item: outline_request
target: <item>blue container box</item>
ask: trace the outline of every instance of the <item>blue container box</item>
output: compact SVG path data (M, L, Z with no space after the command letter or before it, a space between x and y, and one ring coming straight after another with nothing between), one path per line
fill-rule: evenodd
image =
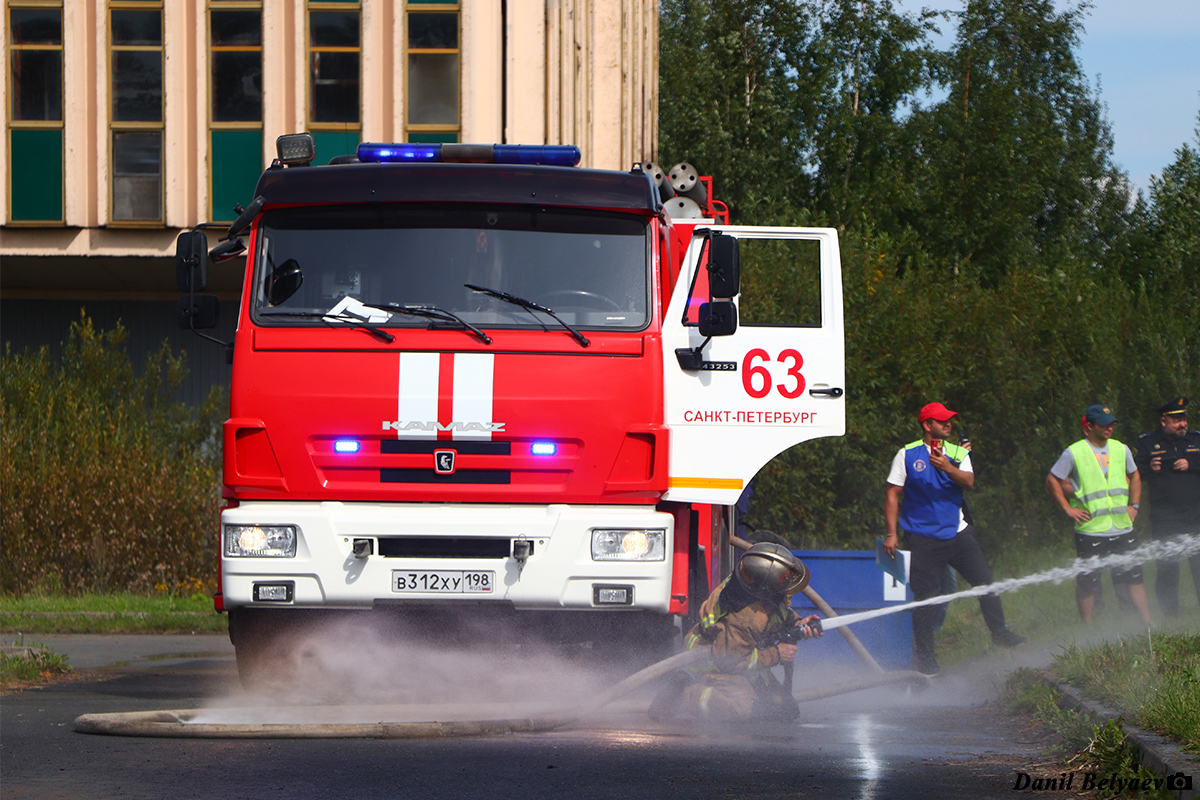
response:
M874 551L793 551L808 567L811 573L810 585L838 615L902 604L912 600L911 590L882 571L876 564ZM911 611L903 611L867 620L847 626L879 664L886 669L905 670L912 668L912 626ZM863 663L838 630L832 630L819 639L802 641L797 658L798 665L808 661L841 664L859 664ZM793 609L802 617L815 613L825 617L801 592L793 596Z

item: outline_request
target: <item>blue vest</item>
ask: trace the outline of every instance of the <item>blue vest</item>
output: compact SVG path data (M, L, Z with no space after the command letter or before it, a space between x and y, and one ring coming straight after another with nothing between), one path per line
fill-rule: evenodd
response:
M901 528L908 533L938 539L951 539L957 534L961 520L963 489L945 473L933 467L929 460L929 451L922 440L905 446L906 478L902 510L898 521ZM954 443L944 442L944 452L956 466L964 460L968 451Z

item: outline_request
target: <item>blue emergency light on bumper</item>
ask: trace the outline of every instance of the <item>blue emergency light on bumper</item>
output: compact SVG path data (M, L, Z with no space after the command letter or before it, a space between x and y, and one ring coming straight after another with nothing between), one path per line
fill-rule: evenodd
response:
M360 162L391 163L424 163L435 162L516 164L531 165L575 166L581 161L581 150L573 145L514 145L496 144L492 145L462 144L362 143L358 146L357 155Z

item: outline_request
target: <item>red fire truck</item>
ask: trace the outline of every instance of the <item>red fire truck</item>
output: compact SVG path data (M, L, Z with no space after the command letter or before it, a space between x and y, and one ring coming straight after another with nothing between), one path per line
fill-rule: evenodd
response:
M465 616L567 640L605 640L651 646L665 642L730 568L731 509L759 468L799 441L844 434L844 345L839 250L831 229L731 227L707 218L671 219L655 183L639 166L627 172L580 169L578 148L475 145L360 145L356 162L311 167L311 139L303 134L280 139L280 157L261 176L254 201L210 254L203 232L184 233L177 246L181 320L197 330L214 324L216 299L203 294L207 261L248 252L231 372L230 418L224 425L224 496L217 609L227 612L243 678L268 669L288 631L315 617L371 612L446 626ZM774 308L802 308L801 319L770 319Z

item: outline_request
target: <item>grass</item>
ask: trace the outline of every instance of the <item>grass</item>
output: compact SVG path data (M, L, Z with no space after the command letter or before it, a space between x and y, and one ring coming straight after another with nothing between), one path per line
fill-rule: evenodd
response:
M1155 634L1129 637L1088 647L1071 646L1054 661L1053 674L1119 711L1132 723L1175 739L1191 752L1200 756L1200 633L1169 635Z
M1060 584L1046 583L1031 585L1002 596L1006 619L1011 629L1028 638L1032 645L1051 643L1056 647L1068 647L1076 640L1087 640L1094 637L1098 631L1143 632L1144 628L1135 615L1121 610L1107 572L1103 580L1103 608L1097 608L1094 625L1088 628L1081 625L1076 604L1074 579ZM986 656L992 648L990 635L981 618L977 598L963 598L950 603L945 622L937 638L937 655L943 666L966 663ZM993 570L997 580L1029 575L1068 564L1074 555L1036 554L1022 557L1016 553L993 559ZM1180 582L1181 619L1183 624L1200 625L1200 606L1187 578ZM1144 564L1144 576L1153 619L1174 630L1179 623L1166 624L1154 596L1155 567L1152 561ZM960 578L959 590L969 588Z
M30 595L0 598L0 632L43 633L175 633L208 631L219 632L227 630L227 617L213 611L212 598L199 594L184 596L164 594L158 595L129 594L91 594L76 596Z
M1010 713L1029 717L1056 737L1057 743L1049 748L1050 753L1056 755L1067 769L1094 773L1097 784L1103 782L1108 788L1099 791L1097 796L1108 798L1132 796L1165 800L1176 795L1165 790L1162 777L1141 765L1137 748L1126 741L1124 732L1116 720L1102 720L1062 707L1058 691L1044 682L1040 671L1022 667L1011 674L1000 699ZM1132 783L1140 789L1133 792L1112 787L1128 787Z
M23 636L13 640L12 645L16 648L26 648L21 652L0 652L0 689L10 689L23 684L46 681L67 673L72 669L64 656L48 651L43 646L26 645ZM3 642L8 645L8 639Z

